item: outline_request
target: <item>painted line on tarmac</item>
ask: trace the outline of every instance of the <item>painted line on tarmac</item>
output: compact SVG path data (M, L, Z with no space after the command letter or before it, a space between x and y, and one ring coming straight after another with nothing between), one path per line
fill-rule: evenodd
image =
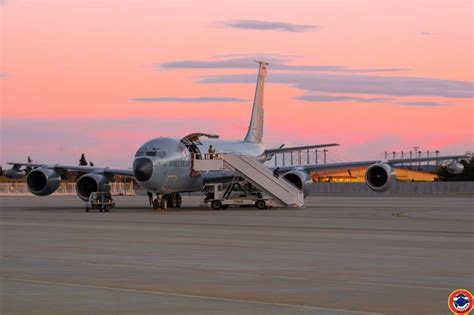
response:
M114 267L137 268L145 268L157 270L176 272L188 272L211 273L235 276L260 277L265 278L277 279L294 280L315 282L319 281L344 282L356 285L368 286L402 287L400 288L429 290L450 291L450 287L440 287L415 284L392 283L384 282L378 282L359 280L348 281L336 278L328 279L317 277L307 277L267 274L243 272L219 271L189 267L179 267L175 266L171 267L166 265L142 264L141 265L104 262L79 261L80 264L89 264ZM64 263L79 262L76 260L29 256L9 255L8 253L3 255L3 258L11 259L38 260L44 260ZM4 278L0 277L0 279L8 279Z
M381 232L385 233L389 232L412 233L452 234L457 235L467 234L470 235L474 234L472 231L460 231L418 230L396 229L364 228L342 227L305 226L291 225L264 225L242 224L205 223L195 223L172 221L165 222L151 221L127 221L113 220L103 221L79 219L50 219L7 217L2 217L2 221L0 221L0 225L11 226L37 226L36 222L47 222L42 226L48 226L52 227L57 226L71 226L77 222L95 223L99 225L89 225L90 228L97 229L102 229L105 224L111 223L134 224L162 225L166 226L170 225L185 226L208 226L226 228L251 228L274 229L316 230L340 231L351 232ZM114 226L113 229L123 229L119 226ZM6 222L8 220L13 221L23 220L20 222ZM55 223L61 221L63 223ZM111 226L106 227L111 228Z
M411 289L433 290L444 291L449 291L453 289L449 288L439 287L430 286L406 284L388 283L371 282L367 281L348 281L348 283L359 285L381 286L392 287L397 287Z
M50 285L59 285L73 287L95 289L110 290L123 292L140 293L159 295L177 297L191 298L198 299L219 301L228 302L246 303L272 306L289 307L321 311L342 312L346 312L350 314L357 314L378 315L382 313L378 313L368 312L340 309L319 307L315 306L270 302L251 300L237 299L217 297L209 296L186 294L172 293L168 292L156 291L114 287L80 284L58 282L54 282L37 280L5 277L0 277L0 280L12 281L43 284Z

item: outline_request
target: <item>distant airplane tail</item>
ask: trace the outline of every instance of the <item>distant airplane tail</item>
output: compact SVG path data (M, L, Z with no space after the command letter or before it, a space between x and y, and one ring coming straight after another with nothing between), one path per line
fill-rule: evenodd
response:
M247 133L245 137L244 141L249 142L261 143L263 136L264 114L263 102L264 98L264 82L267 70L266 68L268 63L261 61L255 61L259 64L259 68L255 93L253 106L251 118Z

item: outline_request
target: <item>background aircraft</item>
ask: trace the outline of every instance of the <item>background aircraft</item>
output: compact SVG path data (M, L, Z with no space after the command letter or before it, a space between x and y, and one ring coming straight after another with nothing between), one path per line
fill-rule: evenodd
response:
M116 175L132 177L139 183L140 187L157 195L157 201L167 202L168 207L181 207L181 193L186 192L200 191L207 181L232 179L233 175L227 171L217 171L197 172L192 169L192 158L198 156L202 156L208 152L211 146L216 153L229 153L252 157L262 162L270 159L278 152L334 146L339 145L334 143L299 147L268 149L262 144L264 121L264 85L268 63L258 61L259 67L254 100L250 122L245 138L241 140L221 140L218 135L203 133L192 133L180 139L162 137L153 139L143 144L137 151L131 169L119 169L106 167L78 166L55 164L9 162L13 167L5 174L10 178L18 178L25 174L21 167L35 167L27 176L27 184L30 191L34 194L40 196L50 195L57 190L60 184L60 172L67 171L85 172L77 181L76 186L77 195L83 200L87 201L92 192L105 191L109 188L108 182ZM395 180L395 173L392 167L397 164L404 163L440 160L453 160L447 169L454 173L459 173L463 171L463 165L456 160L467 156L455 155L426 158L396 159L384 161L377 160L341 163L280 167L278 171L282 177L303 191L306 196L312 183L310 173L314 170L344 168L359 166L368 166L365 177L367 186L375 191L386 191Z

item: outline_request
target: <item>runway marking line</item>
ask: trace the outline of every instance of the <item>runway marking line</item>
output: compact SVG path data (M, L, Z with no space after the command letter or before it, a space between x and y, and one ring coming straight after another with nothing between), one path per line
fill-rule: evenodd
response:
M201 295L183 294L166 292L135 289L92 285L57 282L56 282L27 279L3 277L0 277L0 280L34 283L50 285L58 285L82 288L109 290L125 292L140 293L169 296L191 298L209 300L229 302L236 302L263 305L287 307L318 310L321 311L347 312L357 314L378 315L382 313L377 313L360 311L341 309L328 308L306 305L291 304L272 302L238 299L227 298L208 296Z

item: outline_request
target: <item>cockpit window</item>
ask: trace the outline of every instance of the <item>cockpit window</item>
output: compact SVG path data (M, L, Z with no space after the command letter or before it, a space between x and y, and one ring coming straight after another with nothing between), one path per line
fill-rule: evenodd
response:
M157 153L159 152L155 151L146 151L145 154L147 156L157 156Z
M151 149L153 150L141 150L137 151L136 155L135 155L136 157L141 156L148 156L152 157L165 158L166 156L166 152L164 151L158 151Z

